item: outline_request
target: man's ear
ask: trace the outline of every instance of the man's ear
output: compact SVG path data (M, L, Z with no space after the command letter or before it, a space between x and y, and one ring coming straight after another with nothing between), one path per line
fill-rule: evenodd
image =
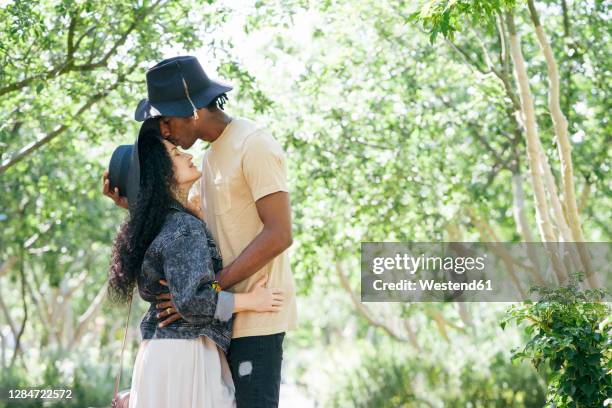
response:
M197 121L202 122L204 122L210 119L211 110L210 112L206 107L202 107L202 108L197 109L199 118L198 117Z

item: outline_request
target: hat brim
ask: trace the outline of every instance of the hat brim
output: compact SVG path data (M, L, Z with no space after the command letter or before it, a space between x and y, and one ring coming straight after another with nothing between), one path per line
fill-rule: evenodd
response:
M137 141L132 145L122 145L117 147L113 153L109 165L109 190L114 191L117 187L119 196L127 198L128 202L128 208L133 212L138 195L140 179L139 178L140 173L139 164L138 150Z
M127 190L126 178L122 177L129 172L130 157L133 146L131 145L119 145L112 154L108 169L109 179L109 187L110 191L114 191L115 188L118 188L120 195L124 196L126 194Z
M127 198L129 212L133 216L135 212L140 189L140 165L139 144L143 138L148 136L161 138L161 135L158 120L146 120L141 126L136 140L133 145L122 145L117 147L113 153L109 165L109 181L111 192L115 188L119 188L119 195Z
M134 117L136 121L143 121L150 118L162 116L167 116L188 117L193 115L193 108L186 97L176 100L152 103L147 99L141 100L136 109ZM233 89L233 86L225 85L211 80L211 85L202 91L189 94L196 108L203 108L210 104L216 97Z
M138 138L133 146L132 152L130 160L129 171L127 179L127 192L128 208L131 214L134 214L136 206L136 202L139 194L140 186L140 168L138 148Z

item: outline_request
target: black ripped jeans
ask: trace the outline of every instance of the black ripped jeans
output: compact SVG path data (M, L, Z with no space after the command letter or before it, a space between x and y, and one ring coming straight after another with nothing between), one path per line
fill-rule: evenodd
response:
M235 393L237 408L278 408L281 374L281 367L283 350L282 345L285 333L283 332L278 334L259 336L251 336L232 339L230 345L227 356L235 387Z

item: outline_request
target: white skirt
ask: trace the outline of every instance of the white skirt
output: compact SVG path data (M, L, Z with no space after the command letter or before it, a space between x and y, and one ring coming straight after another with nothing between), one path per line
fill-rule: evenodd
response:
M230 370L224 353L210 338L203 336L195 339L146 339L141 342L135 361L132 377L129 404L129 408L235 408L234 387Z

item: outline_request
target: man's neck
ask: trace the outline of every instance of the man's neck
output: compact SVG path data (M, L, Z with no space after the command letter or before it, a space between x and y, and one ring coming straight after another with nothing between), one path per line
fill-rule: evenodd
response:
M233 118L227 115L224 111L219 111L211 118L211 122L209 125L209 131L205 140L211 143L218 139L223 132L232 120Z

